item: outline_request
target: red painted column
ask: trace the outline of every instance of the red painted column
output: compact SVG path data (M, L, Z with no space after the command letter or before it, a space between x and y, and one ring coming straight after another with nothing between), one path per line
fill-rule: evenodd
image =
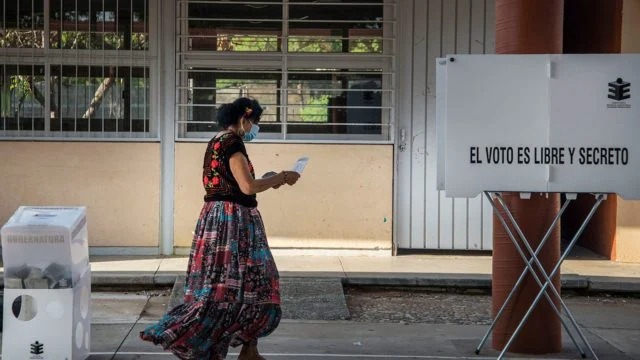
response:
M591 53L621 53L622 33L623 0L565 0L563 52L580 54ZM600 206L577 244L610 259L615 259L615 239L617 223L617 195L609 194L608 198ZM574 234L585 217L595 202L594 196L586 195L579 195L577 201L570 206L562 219L562 230L568 236Z
M563 53L563 22L564 0L496 0L496 54L534 54ZM542 299L509 350L513 352L533 354L554 353L562 351L561 324L546 300ZM509 208L520 225L532 248L535 249L554 217L558 213L560 200L558 194L532 194L532 198L527 200L520 199L518 194L508 193L503 195ZM523 261L500 223L494 214L494 221L492 293L494 317L502 305L525 266ZM493 333L493 347L498 350L502 350L537 294L540 288L529 274L498 322ZM560 257L560 230L557 226L539 257L548 274ZM559 273L553 278L553 284L560 292L560 278Z

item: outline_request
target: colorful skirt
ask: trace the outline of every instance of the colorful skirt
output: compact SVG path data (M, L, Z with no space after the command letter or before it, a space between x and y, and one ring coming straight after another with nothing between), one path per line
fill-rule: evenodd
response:
M148 327L140 333L141 339L162 345L165 350L169 350L181 359L224 359L230 346L256 343L258 338L266 336L275 330L281 319L279 284L279 275L267 242L264 226L259 211L255 208L249 208L227 201L212 201L204 204L196 226L186 278L184 303L170 310L158 323Z

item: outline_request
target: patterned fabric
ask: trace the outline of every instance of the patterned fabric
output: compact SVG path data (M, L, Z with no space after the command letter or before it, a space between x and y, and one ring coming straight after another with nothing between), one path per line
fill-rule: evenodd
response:
M248 207L257 207L256 195L247 195L242 192L230 169L229 160L234 153L241 152L247 159L251 176L255 179L255 171L246 151L242 138L236 134L230 132L222 135L209 141L204 157L203 166L203 185L206 192L205 201L219 200L222 201L233 201Z
M184 303L172 309L156 324L150 326L140 333L141 339L161 345L181 359L224 359L230 346L256 342L258 338L269 335L279 324L281 316L279 286L279 274L268 245L261 216L256 208L249 208L232 202L215 201L205 203L197 223L186 278Z

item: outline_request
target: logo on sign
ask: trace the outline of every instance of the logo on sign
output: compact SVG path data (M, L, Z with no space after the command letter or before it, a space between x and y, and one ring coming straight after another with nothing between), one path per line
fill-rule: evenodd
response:
M44 344L37 341L34 343L30 344L30 354L35 355L30 358L32 359L42 359L40 355L44 354Z
M630 108L631 106L626 100L631 99L631 86L630 82L625 81L621 78L619 78L614 81L608 83L608 98L614 100L612 103L607 104L607 108Z
M630 83L625 81L621 78L619 78L615 81L609 83L609 93L608 98L613 100L620 101L625 100L630 98Z

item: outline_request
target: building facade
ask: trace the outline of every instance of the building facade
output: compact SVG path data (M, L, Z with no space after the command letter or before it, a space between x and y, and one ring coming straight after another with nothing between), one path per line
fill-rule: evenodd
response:
M239 96L256 97L265 107L259 139L247 146L257 173L290 168L300 155L311 159L301 181L294 187L259 194L259 201L272 248L322 249L388 253L401 249L492 250L492 208L481 199L447 199L435 189L435 58L449 54L494 53L494 3L490 0L436 0L252 1L94 0L88 1L44 0L3 0L0 12L0 152L4 156L0 166L0 222L4 223L19 205L87 205L92 254L185 254L191 244L192 231L202 203L201 164L205 144L215 132L216 107ZM632 246L640 221L635 202L618 202L616 246ZM640 1L624 0L623 52L639 52Z

